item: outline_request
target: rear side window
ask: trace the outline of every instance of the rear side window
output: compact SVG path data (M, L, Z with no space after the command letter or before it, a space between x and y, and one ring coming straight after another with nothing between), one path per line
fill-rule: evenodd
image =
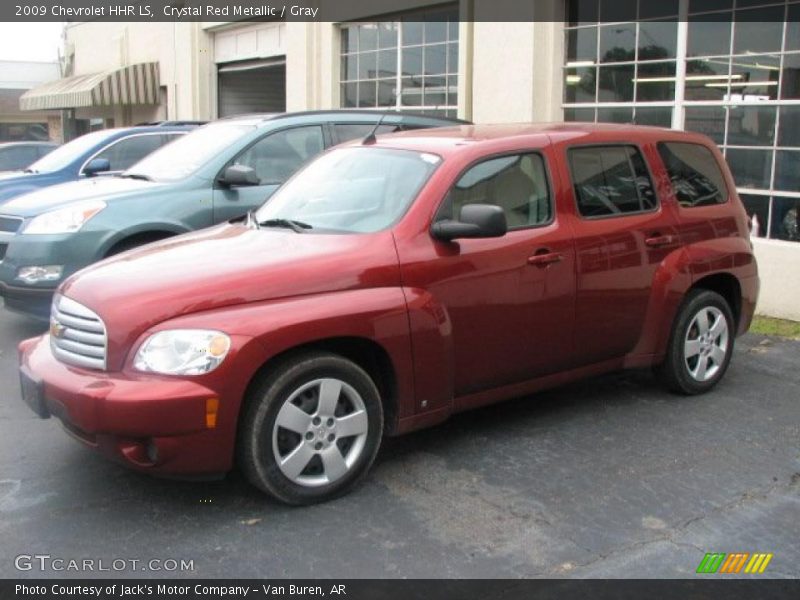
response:
M597 146L570 149L569 159L576 199L580 214L585 217L605 217L649 211L657 208L657 199L651 179L640 151L635 146Z
M334 125L334 129L339 143L343 143L354 139L366 137L375 127L375 123L361 123L351 124L339 123ZM382 125L377 128L376 135L391 133L400 130L399 126L390 124Z
M687 143L663 142L658 144L658 151L666 168L672 184L673 191L680 205L686 207L707 206L726 202L728 197L727 187L718 163L710 150L702 145Z
M471 167L462 175L450 191L437 216L437 220L448 219L458 219L462 207L467 204L491 204L503 207L510 230L543 225L552 219L552 210L543 158L536 153L503 156L486 160Z

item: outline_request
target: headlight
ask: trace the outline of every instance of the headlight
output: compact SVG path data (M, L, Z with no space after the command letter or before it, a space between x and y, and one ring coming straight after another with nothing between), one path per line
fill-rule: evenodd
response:
M77 202L66 207L44 213L32 219L21 233L25 234L56 234L77 232L91 218L106 207L106 203L98 200Z
M211 330L178 329L161 331L150 336L140 347L135 357L134 366L136 370L171 375L197 375L211 372L222 363L230 348L230 338L222 332Z

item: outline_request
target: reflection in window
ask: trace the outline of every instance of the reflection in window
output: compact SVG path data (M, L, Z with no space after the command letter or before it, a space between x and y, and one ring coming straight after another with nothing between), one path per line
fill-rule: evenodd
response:
M733 148L728 148L725 155L734 177L737 187L761 189L769 189L770 185L772 162L772 151L766 150L757 150Z
M750 228L751 236L758 237L766 237L768 232L770 199L765 196L745 194L741 194L740 197L744 206L750 222Z
M724 143L726 120L726 108L719 106L704 106L700 107L687 107L685 110L685 130L705 134L715 142L720 145Z
M669 175L674 194L682 207L694 207L718 204L726 202L728 193L720 167L713 155L708 149L700 145L684 143L658 143L658 151Z
M727 146L772 146L774 142L777 111L775 106L732 106L728 112L728 123Z
M800 199L794 198L776 197L772 199L773 205L772 227L770 237L783 240L796 242L800 241Z
M611 216L650 210L656 207L657 201L649 174L638 149L628 146L609 146L603 147L572 148L569 152L569 160L579 212L582 216L589 217Z
M800 151L792 150L780 150L776 152L775 177L774 188L776 189L795 192L800 191Z

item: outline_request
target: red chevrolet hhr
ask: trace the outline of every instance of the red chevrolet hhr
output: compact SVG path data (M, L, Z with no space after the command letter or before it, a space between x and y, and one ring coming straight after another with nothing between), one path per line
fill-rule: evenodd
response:
M255 485L286 503L305 504L325 500L347 491L368 472L384 434L394 435L437 424L453 413L612 370L653 366L671 389L684 394L704 393L720 381L729 365L736 336L748 330L759 287L746 216L723 158L707 137L664 129L606 125L555 124L545 125L465 126L378 137L330 150L300 172L248 218L130 251L83 270L65 282L54 300L49 334L20 343L22 396L42 418L54 414L77 439L138 470L167 475L207 476L224 473L237 463Z

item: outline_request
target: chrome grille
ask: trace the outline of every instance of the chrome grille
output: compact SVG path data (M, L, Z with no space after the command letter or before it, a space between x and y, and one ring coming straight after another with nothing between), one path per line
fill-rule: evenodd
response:
M12 233L16 233L19 229L23 221L22 217L18 217L10 216L0 215L0 232Z
M50 338L51 348L56 358L65 363L87 368L106 370L106 360L107 340L105 326L101 318L88 308L64 296L57 294L54 299L51 311L50 332Z

